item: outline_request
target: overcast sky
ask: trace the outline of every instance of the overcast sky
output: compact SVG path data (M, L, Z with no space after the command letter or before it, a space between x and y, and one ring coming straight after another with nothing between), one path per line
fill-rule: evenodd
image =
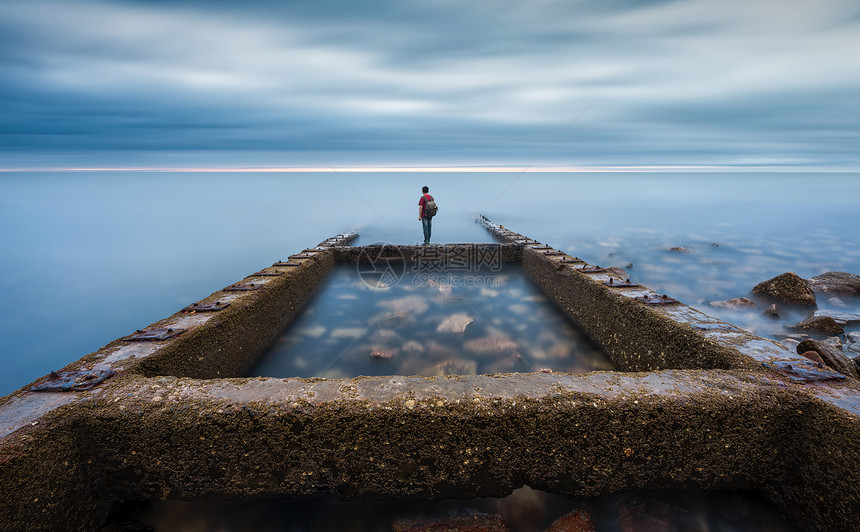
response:
M245 2L28 0L0 2L0 168L141 167L512 166L612 167L621 166L727 166L860 169L860 4L855 0L605 0L371 1Z

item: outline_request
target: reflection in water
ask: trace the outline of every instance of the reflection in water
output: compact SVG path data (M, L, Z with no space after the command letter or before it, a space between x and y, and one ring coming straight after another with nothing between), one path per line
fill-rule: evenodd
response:
M396 284L387 288L376 288L364 282L353 265L341 265L334 270L317 296L249 374L253 376L342 378L360 375L448 375L546 371L563 372L583 372L614 369L612 363L540 293L518 266L510 266L499 272L472 272L456 275L407 272Z
M155 531L180 530L188 532L253 530L257 532L279 531L352 532L389 532L393 524L425 519L482 513L499 515L511 532L542 532L556 520L577 509L583 509L598 532L685 531L750 531L793 532L797 530L775 507L756 494L739 492L643 493L625 493L587 499L576 499L523 487L506 497L465 500L411 501L336 501L332 496L303 501L155 501L131 504L103 531L150 528Z

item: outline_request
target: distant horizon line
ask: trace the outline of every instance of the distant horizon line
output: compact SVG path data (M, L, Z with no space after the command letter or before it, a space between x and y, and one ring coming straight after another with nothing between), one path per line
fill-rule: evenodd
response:
M502 165L443 165L437 166L424 165L420 166L367 166L315 167L252 166L242 167L152 167L138 166L116 167L44 167L0 168L0 172L143 172L166 173L410 173L490 173L556 173L669 172L748 171L777 172L855 172L859 170L842 168L766 165L622 165L602 166L535 166L529 167Z

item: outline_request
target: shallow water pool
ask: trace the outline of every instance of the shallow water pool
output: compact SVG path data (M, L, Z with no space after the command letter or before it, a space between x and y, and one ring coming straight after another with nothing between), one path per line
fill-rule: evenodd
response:
M248 372L248 376L338 378L397 374L426 376L526 372L583 372L615 369L608 358L547 299L518 266L509 265L498 271L481 271L458 275L407 271L395 282L381 285L362 276L356 265L343 264L336 267L311 303L285 331L268 353Z

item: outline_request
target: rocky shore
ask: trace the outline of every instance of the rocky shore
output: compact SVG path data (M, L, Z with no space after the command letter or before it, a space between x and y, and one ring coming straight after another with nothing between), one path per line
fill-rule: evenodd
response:
M828 306L842 308L855 305L860 297L860 276L851 273L830 271L805 280L793 272L787 272L762 282L753 287L748 297L739 297L722 301L714 301L709 304L716 308L740 311L761 310L764 316L782 322L783 333L777 336L782 344L808 359L853 378L860 378L860 314L829 308L818 308L818 299L824 299ZM807 316L799 321L790 320L785 317L803 309Z

